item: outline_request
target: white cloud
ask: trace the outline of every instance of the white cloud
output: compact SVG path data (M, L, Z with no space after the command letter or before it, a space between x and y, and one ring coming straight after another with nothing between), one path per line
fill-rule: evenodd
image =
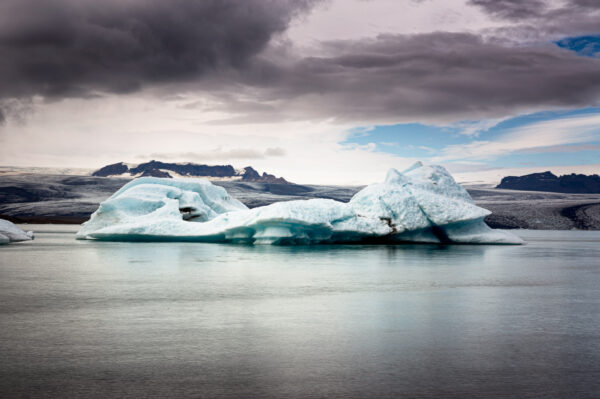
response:
M229 162L235 162L239 160L251 160L264 159L268 157L279 156L284 156L286 153L284 149L279 147L269 148L262 150L251 148L237 148L225 149L219 146L207 151L200 151L196 152L192 151L170 153L168 152L156 152L149 154L139 155L136 157L143 160L154 159L165 161L178 161L204 163L216 160L229 160Z
M173 100L161 101L152 96L112 96L104 98L36 104L36 112L27 124L10 123L0 130L0 156L3 165L24 166L79 167L95 169L106 164L120 161L139 162L152 158L168 160L204 162L209 163L230 163L237 167L252 165L260 171L266 171L299 183L348 184L363 184L382 180L389 167L403 169L417 159L400 157L376 151L376 144L356 145L342 144L354 126L323 122L280 122L239 125L214 125L209 122L223 115L216 112L181 108L181 104L194 100L188 96ZM481 172L487 168L484 161L516 151L533 151L553 146L568 145L600 140L600 115L594 114L535 123L514 129L492 141L479 140L467 145L446 147L439 156L426 159L427 162L446 163L465 181L485 173L488 180L509 173L503 169L492 172ZM473 164L473 168L456 168L456 162ZM588 170L571 166L572 171ZM140 154L148 154L148 159L139 158ZM543 168L530 168L537 172Z
M151 96L132 95L83 100L74 99L45 104L37 104L37 111L25 125L9 124L0 131L0 157L4 165L19 166L79 167L94 169L113 162L139 162L149 159L204 162L211 164L231 164L235 167L253 166L259 170L275 174L297 183L350 184L363 184L384 179L387 169L391 167L402 168L407 167L416 160L377 152L374 144L362 146L342 145L352 126L321 122L281 122L239 125L214 125L209 122L223 115L213 112L181 108L182 103L191 102L189 97L163 102ZM148 153L148 159L138 157Z
M463 121L455 123L449 126L453 128L460 129L458 133L464 135L477 137L481 133L486 131L497 125L501 122L509 118L509 116L506 116L502 118L485 119L477 121Z
M582 143L600 140L600 114L577 116L534 123L512 129L494 140L478 140L468 144L447 146L441 151L441 155L433 158L433 162L445 162L459 160L488 160L519 151L530 150L538 148L570 144Z

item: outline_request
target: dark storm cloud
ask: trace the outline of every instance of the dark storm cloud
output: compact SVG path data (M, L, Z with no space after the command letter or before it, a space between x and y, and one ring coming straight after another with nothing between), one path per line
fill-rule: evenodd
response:
M551 7L552 3L547 0L469 0L470 4L479 7L491 15L502 18L512 20L520 20L536 18L547 19L541 22L552 23L552 17L560 15L568 15L573 16L578 15L585 18L588 11L600 9L600 1L596 0L568 0L557 7ZM573 24L577 25L578 21L572 20L568 24Z
M600 29L600 0L567 0L562 3L554 3L547 0L469 0L469 4L476 6L492 16L521 24L520 26L509 26L504 28L511 30L517 35L522 35L527 33L536 32L541 36L545 34L557 34L598 33Z
M594 9L600 9L600 2L597 0L571 0L569 5L573 6Z
M533 0L529 1L511 0L469 0L470 4L478 7L493 17L508 22L505 26L497 27L491 30L492 34L516 41L550 41L572 36L597 35L600 31L600 0L567 0L559 3L546 0Z
M510 19L523 19L541 16L547 7L546 2L542 0L530 0L526 1L520 0L470 0L471 4L481 7L487 12L498 17Z
M307 117L334 118L355 122L391 123L406 120L450 120L504 116L512 113L543 108L565 108L597 104L600 97L600 60L582 57L551 44L530 46L509 46L471 34L447 33L416 35L387 35L368 40L331 42L323 44L323 51L329 56L302 58L291 63L288 56L278 60L274 57L260 63L255 61L241 79L258 103L276 104L272 118L302 119ZM235 122L263 121L270 118L259 109L245 106L255 112L236 118ZM246 98L250 97L247 93L239 92Z
M263 63L253 62L253 68L244 69L244 83L250 87L257 104L268 104L279 111L271 114L251 105L245 96L245 108L254 110L220 123L233 122L266 121L273 119L301 119L309 116L363 123L390 123L413 120L446 121L466 119L494 118L546 109L596 106L600 104L600 60L587 58L556 46L553 41L569 36L600 33L600 1L574 0L559 4L543 0L470 0L471 5L479 7L491 15L507 22L504 26L487 29L480 34L439 32L415 35L382 35L374 39L322 43L321 57L296 58L289 54L262 57Z
M41 95L48 99L57 98L94 96L98 92L125 93L135 91L148 84L190 80L211 71L230 68L242 68L248 59L262 50L274 34L285 30L293 16L309 8L314 0L166 0L48 0L3 0L0 5L0 98L13 98Z
M319 0L105 0L3 0L0 4L0 123L19 108L3 106L7 101L41 95L47 100L69 97L91 97L104 93L126 93L158 85L160 94L165 97L196 91L212 98L222 109L235 114L232 119L213 123L273 122L282 120L331 119L369 124L412 120L443 121L502 117L510 114L549 108L566 108L597 105L600 97L600 60L581 56L555 45L551 41L566 35L600 31L600 20L595 1L572 0L564 7L552 8L544 0L470 0L472 4L507 22L505 26L481 34L441 32L415 35L382 35L375 38L321 43L316 57L301 57L290 42L272 43L273 35L286 30L293 17L310 9ZM180 106L185 109L208 109L205 101L193 101ZM530 45L522 37L533 37L536 43Z

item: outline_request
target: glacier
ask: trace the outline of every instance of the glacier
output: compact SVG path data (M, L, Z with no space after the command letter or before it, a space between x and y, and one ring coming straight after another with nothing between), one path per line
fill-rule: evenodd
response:
M348 203L327 199L317 199L286 201L251 209L228 195L225 189L202 179L165 179L149 177L135 179L124 186L103 202L77 234L78 239L121 241L185 241L293 245L357 243L418 243L523 244L522 240L511 232L490 229L483 221L491 212L475 205L468 192L441 166L418 163L402 172L390 168L384 182L371 184L355 194Z
M11 222L6 220L0 219L0 244L7 244L11 242L28 241L33 239L33 232L30 231L28 232L23 231Z

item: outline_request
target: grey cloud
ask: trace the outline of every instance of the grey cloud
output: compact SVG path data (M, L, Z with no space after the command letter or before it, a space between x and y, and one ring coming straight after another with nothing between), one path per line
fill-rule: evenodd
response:
M4 98L40 95L50 99L57 98L94 96L98 92L125 93L135 91L150 84L191 80L208 72L231 68L242 68L250 57L262 51L274 34L284 31L295 14L308 10L316 0L178 0L164 1L142 0L107 0L103 1L87 0L3 0L0 4L0 94Z
M285 156L286 154L285 150L279 147L275 147L273 148L267 148L264 153L265 156L271 156L269 157L280 156Z
M508 43L519 46L525 43L535 43L545 42L550 43L554 40L559 40L566 37L597 35L600 31L600 0L565 0L561 2L546 0L533 0L529 1L511 0L469 0L470 4L480 8L490 15L506 22L503 26L492 28L482 32L487 37L501 38Z
M591 11L600 9L600 3L596 0L568 0L557 7L552 7L553 4L546 0L469 0L469 4L479 7L486 12L493 16L510 20L539 19L544 19L551 24L553 17L564 15L577 16L585 18L587 13ZM567 21L568 25L573 24L578 25L578 20Z
M210 151L202 152L196 152L158 153L153 153L146 155L141 155L136 158L144 159L178 160L182 160L200 162L205 162L217 160L250 159L264 159L268 157L284 156L286 153L284 149L278 147L270 148L263 150L243 148L237 148L225 150L219 147Z
M242 123L267 120L269 115L276 119L330 118L361 123L391 123L410 120L447 121L500 117L523 111L547 108L567 108L597 104L600 97L600 60L582 57L553 45L508 46L500 42L485 40L475 34L443 33L412 35L384 35L374 39L354 41L338 41L325 43L323 49L330 56L302 58L294 60L270 58L256 61L236 79L244 84L237 92L244 99L253 98L259 104L268 104L278 112L271 113L247 106L253 113L242 113L236 119ZM237 112L234 106L228 111Z
M487 12L497 17L509 19L516 19L518 20L541 16L547 8L547 3L543 0L474 0L470 0L470 3L483 9Z
M232 114L230 118L212 123L224 124L314 119L333 119L364 124L421 121L433 123L471 119L494 118L540 109L596 106L600 97L600 60L580 56L553 45L547 35L600 31L600 20L594 1L571 0L568 6L550 10L542 0L470 0L473 4L498 17L518 22L484 35L442 32L416 35L383 35L370 39L321 43L320 56L302 57L285 41L274 43L272 38L284 31L295 16L308 10L319 0L202 0L193 1L109 0L101 2L89 0L3 0L0 6L0 100L41 95L50 100L71 96L90 97L104 92L126 93L157 84L162 97L177 99L177 93L199 91L204 99L179 105L190 112L203 112L215 106ZM548 44L529 44L497 39L501 32L504 38L514 35L542 38ZM261 157L273 155L250 151L229 156ZM10 112L0 104L1 118L10 118Z
M581 7L585 8L594 9L600 9L600 3L596 0L571 0L568 4L571 6Z
M515 0L469 0L470 4L480 8L492 16L506 20L510 24L496 30L504 35L511 35L518 40L529 38L533 40L548 39L548 36L596 34L600 31L600 2L596 0L567 0L562 3L552 3L547 0L531 0L527 1Z
M34 110L33 102L29 99L20 99L16 98L4 99L0 98L0 126L4 124L9 120L11 120L19 124L24 123L28 116L32 114Z

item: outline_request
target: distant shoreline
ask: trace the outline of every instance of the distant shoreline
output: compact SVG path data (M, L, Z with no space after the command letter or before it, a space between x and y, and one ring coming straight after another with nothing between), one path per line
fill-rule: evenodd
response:
M0 214L0 219L4 219L16 224L60 224L75 225L79 225L90 219L88 217L84 218L72 217L48 216L16 216L4 215Z

